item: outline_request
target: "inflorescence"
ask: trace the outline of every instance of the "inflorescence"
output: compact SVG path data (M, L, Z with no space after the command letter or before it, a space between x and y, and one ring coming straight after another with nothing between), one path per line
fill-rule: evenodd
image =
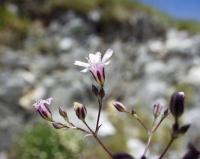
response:
M101 53L99 51L95 54L89 54L89 57L86 58L88 62L76 61L75 60L74 65L80 66L85 68L80 72L90 72L92 76L96 82L96 85L92 84L92 91L96 98L98 103L98 112L96 120L96 126L93 130L89 124L88 124L86 119L87 115L87 109L85 105L81 103L74 102L74 110L77 117L86 127L87 129L80 128L73 123L68 117L67 111L60 107L58 111L60 115L64 120L66 122L55 121L53 118L52 113L49 106L54 98L49 98L45 100L42 99L33 104L34 107L41 117L52 124L55 129L74 129L82 132L86 135L95 137L94 138L108 155L112 159L131 159L135 158L126 153L122 153L114 154L107 148L98 136L98 132L102 124L99 123L102 110L102 105L105 94L104 84L105 80L105 67L110 63L110 59L113 53L113 50L109 49L105 52L103 58ZM174 122L171 129L171 137L168 143L161 154L160 154L158 159L162 159L167 152L174 141L180 136L186 133L191 124L181 125L180 126L179 119L182 115L184 111L184 101L185 97L184 92L176 92L172 94L169 106L169 108L165 108L158 103L154 104L152 113L153 115L153 123L151 128L149 129L144 123L136 112L135 110L128 110L126 106L122 103L118 101L114 101L113 104L117 111L131 115L143 128L147 132L148 138L145 149L143 154L141 154L141 159L147 159L147 153L149 149L151 142L152 138L157 130L163 122L170 114L173 116Z

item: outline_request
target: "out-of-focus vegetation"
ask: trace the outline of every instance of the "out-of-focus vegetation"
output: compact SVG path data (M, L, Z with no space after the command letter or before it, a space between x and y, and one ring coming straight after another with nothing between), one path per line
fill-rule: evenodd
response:
M194 34L192 33L200 32L200 22L187 20L183 20L181 21L176 21L175 26L180 30L187 30L191 33Z
M69 10L73 10L81 14L86 15L90 11L96 9L101 10L102 14L102 19L101 17L102 22L109 21L118 21L123 22L128 20L136 13L140 12L144 12L150 15L156 16L165 23L167 24L176 26L179 29L184 29L189 31L194 32L200 31L200 23L192 21L186 21L174 20L169 16L146 5L142 4L137 0L78 0L33 0L35 1L29 0L4 0L2 7L0 9L0 30L7 28L13 28L18 30L24 31L27 26L32 24L26 22L38 18L42 20L46 23L52 18L56 18L58 14L62 14L63 11ZM13 4L18 7L17 14L10 13L9 7L5 7L9 4Z
M28 126L24 132L19 136L18 136L15 144L12 148L10 154L10 159L63 159L72 159L77 157L83 149L83 141L80 137L78 133L67 132L67 133L63 130L59 131L55 131L53 128L43 124L39 124L32 126Z

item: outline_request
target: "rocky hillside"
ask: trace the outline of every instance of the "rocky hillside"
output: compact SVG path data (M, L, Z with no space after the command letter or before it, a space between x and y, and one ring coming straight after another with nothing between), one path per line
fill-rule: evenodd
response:
M50 21L48 25L44 26L40 21L34 21L27 36L23 41L21 47L17 49L2 44L0 47L0 133L0 149L2 156L7 157L4 153L10 146L12 140L13 134L17 132L27 124L35 120L36 116L32 108L32 104L36 99L52 96L55 100L53 105L58 106L64 106L71 110L73 101L79 101L84 103L90 107L95 104L95 101L91 94L90 90L92 80L86 75L80 73L78 68L73 65L74 60L83 59L89 53L99 51L103 52L108 48L112 48L114 51L111 64L106 71L106 101L104 104L104 111L105 129L102 128L102 136L113 135L116 131L108 116L110 110L109 102L114 99L121 99L126 104L130 106L135 106L138 110L150 112L154 103L159 101L162 105L167 106L171 93L176 90L185 91L186 97L186 110L182 121L193 124L183 143L180 152L184 151L185 147L188 142L194 142L198 147L200 142L200 124L198 123L200 110L199 106L200 100L200 34L191 35L185 31L179 31L175 28L169 27L157 19L142 12L133 15L127 23L114 22L110 24L99 22L101 14L98 10L91 10L86 16L72 11L67 11L58 17ZM136 157L140 151L136 152L131 150L144 146L143 142L135 139L133 134L127 143L127 146ZM96 111L91 107L91 110L95 116ZM177 155L176 152L171 152L171 156ZM56 110L58 108L54 107L52 109ZM183 153L180 153L179 159Z

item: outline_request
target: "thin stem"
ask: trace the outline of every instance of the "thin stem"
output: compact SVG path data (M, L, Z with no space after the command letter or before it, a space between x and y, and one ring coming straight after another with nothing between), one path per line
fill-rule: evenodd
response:
M96 125L95 133L97 133L99 128L99 122L101 113L102 105L102 99L99 99L98 97L98 102L99 106L98 115Z
M90 132L83 129L79 127L75 127L76 129L88 134L90 134Z
M91 129L87 123L83 120L83 122L90 131L91 132L93 136L100 145L105 151L106 153L107 151L107 154L111 157L109 158L113 159L113 155L112 154L105 146L98 137L96 133Z
M147 128L137 114L133 114L129 112L126 112L132 115L134 118L135 116L135 118L145 130L147 133L149 132Z
M164 117L166 116L162 117L160 121L158 123L152 130L153 133L155 133L155 132L163 121L166 117Z
M73 123L69 122L69 123L72 127L73 128L81 131L85 133L90 134L90 132L86 130L81 128L74 125ZM66 128L71 128L69 126L65 125Z
M156 118L155 117L152 123L152 127L151 130L148 134L148 140L144 151L143 156L145 156L149 148L153 135L154 131L153 133L154 124L155 125Z
M158 159L162 159L172 144L176 138L172 136L169 142L164 150L161 155Z
M153 136L156 131L166 117L167 116L163 116L158 123L158 124L155 125L156 118L155 117L152 124L152 128L150 132L149 133L148 141L144 152L143 155L144 156L145 156L148 150Z

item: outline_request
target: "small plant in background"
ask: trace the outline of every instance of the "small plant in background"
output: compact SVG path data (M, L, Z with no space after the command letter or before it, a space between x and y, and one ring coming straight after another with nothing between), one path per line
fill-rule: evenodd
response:
M75 125L68 117L67 111L66 111L61 107L59 107L59 113L61 117L65 120L65 122L55 121L52 116L51 110L48 108L52 101L52 97L45 100L40 100L33 105L38 113L40 114L42 118L51 123L55 129L67 129L65 130L72 129L77 130L83 132L87 136L93 136L97 142L107 154L109 158L114 159L131 159L135 158L126 153L117 153L115 154L111 152L101 140L98 134L99 130L103 124L99 122L100 120L102 109L102 104L104 99L105 93L104 85L106 77L105 74L105 66L110 63L110 58L114 52L109 48L105 53L103 57L99 51L95 54L89 54L89 57L87 58L87 62L77 61L76 60L74 64L85 68L80 72L90 72L92 76L96 82L96 85L92 84L92 91L96 98L98 103L98 112L96 120L96 124L95 129L92 129L91 125L88 124L87 119L87 109L85 105L81 103L75 102L74 105L74 110L77 117L87 128L84 129ZM171 100L168 108L163 107L159 103L154 105L152 114L153 116L152 126L149 129L141 119L139 114L133 109L128 109L125 105L118 101L113 102L113 106L120 112L132 116L142 127L147 134L148 138L143 154L141 154L141 159L145 159L148 158L147 153L151 144L152 139L155 133L166 118L167 118L171 113L174 119L174 122L171 129L171 139L163 150L163 152L159 155L158 159L162 159L165 155L174 141L179 137L185 134L191 125L189 124L181 126L179 122L179 118L180 118L184 111L184 101L185 97L183 92L176 92L171 96Z
M82 151L84 146L80 136L79 134L75 134L71 132L66 133L62 131L58 132L54 131L52 128L45 124L39 124L35 125L26 127L25 131L22 132L17 139L10 152L9 159L18 159L16 158L23 159L69 159L76 158Z

